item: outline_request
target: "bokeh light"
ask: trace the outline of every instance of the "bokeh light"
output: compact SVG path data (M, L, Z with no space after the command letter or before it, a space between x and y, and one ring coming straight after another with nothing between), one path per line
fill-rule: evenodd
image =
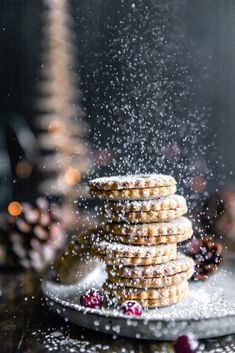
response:
M64 128L64 124L61 122L57 120L54 120L50 122L48 126L48 130L49 134L51 134L60 133Z
M29 177L31 175L32 171L32 166L30 162L26 160L22 160L18 162L16 168L16 172L17 176L21 178L21 179L25 179Z
M16 217L20 215L22 212L22 206L19 202L15 201L13 201L9 203L8 208L8 213L12 216Z
M64 178L67 184L72 186L75 185L80 182L81 178L81 174L79 170L74 168L71 168L71 167L67 169L64 175Z
M191 177L190 185L192 190L195 192L199 193L204 191L207 183L204 177L200 175L196 176L195 175L192 179Z

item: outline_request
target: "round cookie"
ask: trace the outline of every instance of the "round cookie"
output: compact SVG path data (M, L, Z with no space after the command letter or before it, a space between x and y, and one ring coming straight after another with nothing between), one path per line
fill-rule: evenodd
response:
M112 202L107 203L104 208L106 217L111 220L115 222L145 223L158 222L167 221L181 216L187 212L187 208L186 201L184 197L179 195L172 195L160 199L141 201L131 201L111 203Z
M106 265L117 266L121 267L124 266L145 266L163 264L176 259L177 254L176 253L176 249L173 249L173 250L164 255L159 256L155 257L148 257L144 258L138 257L111 257L103 255L97 255L95 252L94 254L104 261Z
M123 288L115 288L107 283L104 284L104 289L108 296L113 297L120 303L121 303L127 300L137 300L141 302L144 301L155 300L153 301L160 303L157 305L165 305L164 299L172 299L168 301L174 301L182 295L185 296L187 295L189 289L189 285L187 281L182 282L182 283L166 287L156 289L152 288L145 289L125 287Z
M190 268L194 267L194 263L193 259L189 257L179 253L176 259L167 263L163 263L159 265L150 266L126 267L117 267L107 266L106 269L109 277L114 276L132 279L133 278L138 278L142 279L151 278L160 278L169 276L173 276L174 274L188 271Z
M91 189L109 190L132 189L154 188L157 187L166 187L171 186L176 184L175 180L172 176L160 174L140 174L138 175L115 176L107 177L103 177L91 180L88 183Z
M174 194L176 191L176 185L171 185L173 186L160 187L144 188L129 189L105 190L105 191L97 189L90 189L90 195L93 197L98 198L104 200L113 200L117 201L128 200L149 200L163 197Z
M141 258L154 257L163 256L176 251L176 244L160 244L156 246L147 246L131 245L112 242L112 243L104 240L93 244L93 251L97 254L103 255L107 257L113 258L118 257L137 257Z
M192 232L192 222L187 218L182 216L169 222L154 223L142 224L129 224L111 223L103 224L102 228L104 232L113 234L129 236L129 235L133 236L156 237L167 236L171 235L188 234Z
M166 244L179 243L187 240L190 239L193 233L194 232L190 231L188 233L173 235L163 236L153 237L133 236L129 236L113 234L104 234L104 239L108 240L108 241L112 240L112 241L126 244L139 245L151 245Z
M194 272L194 267L191 267L191 268L184 272L174 274L174 275L162 277L152 278L126 278L109 276L107 280L108 285L109 283L114 287L112 288L124 287L145 288L159 288L166 287L178 284L188 280L191 278Z
M179 208L172 210L153 211L143 212L131 212L123 214L124 213L117 213L111 212L107 217L112 220L110 221L117 222L140 223L145 223L160 222L169 221L176 218L181 216L188 212L187 207L186 205L185 207Z
M158 299L155 299L141 300L140 303L143 308L154 308L167 306L178 303L181 299L182 300L188 296L189 292L189 288L186 288L179 293L173 296L169 297L162 297ZM122 303L121 301L120 304Z
M164 210L172 210L180 208L185 208L186 206L186 201L184 197L180 195L171 195L169 196L154 200L140 201L135 201L113 202L109 202L105 203L105 207L104 205L105 210L113 212L121 213L123 214L133 212L147 212L152 211L156 212Z

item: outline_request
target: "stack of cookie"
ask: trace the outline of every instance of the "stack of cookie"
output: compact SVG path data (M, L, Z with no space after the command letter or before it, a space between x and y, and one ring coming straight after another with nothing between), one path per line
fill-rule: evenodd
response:
M194 269L194 261L183 255L177 255L177 243L189 239L192 235L192 223L184 215L187 211L187 206L184 197L175 194L176 190L176 182L174 178L166 175L152 174L139 175L97 178L89 182L91 196L104 200L104 212L106 219L106 223L102 224L94 237L93 252L106 263L107 275L107 280L104 286L108 295L121 303L127 300L137 300L145 307L157 307L175 303L186 296L188 292L188 279L192 276Z

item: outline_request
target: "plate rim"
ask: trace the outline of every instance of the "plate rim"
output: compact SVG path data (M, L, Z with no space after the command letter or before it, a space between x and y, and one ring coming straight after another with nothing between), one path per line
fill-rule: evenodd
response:
M108 309L102 310L103 308L98 309L92 308L86 308L77 303L73 303L64 300L57 297L53 294L48 292L47 288L46 290L47 283L54 283L49 280L43 280L41 284L41 288L43 293L45 297L49 299L64 307L71 309L74 311L84 314L97 315L101 318L123 319L134 320L142 322L162 322L166 323L173 322L179 323L184 322L193 322L208 321L217 320L215 319L235 318L235 314L227 314L219 317L215 317L195 318L190 318L190 320L185 318L174 319L170 320L167 318L159 318L159 319L148 317L150 318L145 318L141 316L132 316L126 315L120 312L119 315L115 315L112 311L108 311ZM105 314L106 310L108 312Z

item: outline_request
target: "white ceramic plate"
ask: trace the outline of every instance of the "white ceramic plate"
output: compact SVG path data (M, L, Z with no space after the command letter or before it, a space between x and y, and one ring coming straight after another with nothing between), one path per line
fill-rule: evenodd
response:
M206 283L196 283L194 282L190 284L190 294L188 298L172 306L156 309L147 309L141 317L129 317L124 315L114 308L91 309L82 307L79 303L79 299L81 294L85 289L93 287L100 288L105 280L105 274L102 266L99 266L88 275L75 285L63 285L47 280L42 283L42 289L49 307L59 315L76 324L89 329L110 334L144 339L173 340L179 335L184 332L192 332L199 338L210 338L235 333L235 259L227 259L223 267L218 274L214 275Z

